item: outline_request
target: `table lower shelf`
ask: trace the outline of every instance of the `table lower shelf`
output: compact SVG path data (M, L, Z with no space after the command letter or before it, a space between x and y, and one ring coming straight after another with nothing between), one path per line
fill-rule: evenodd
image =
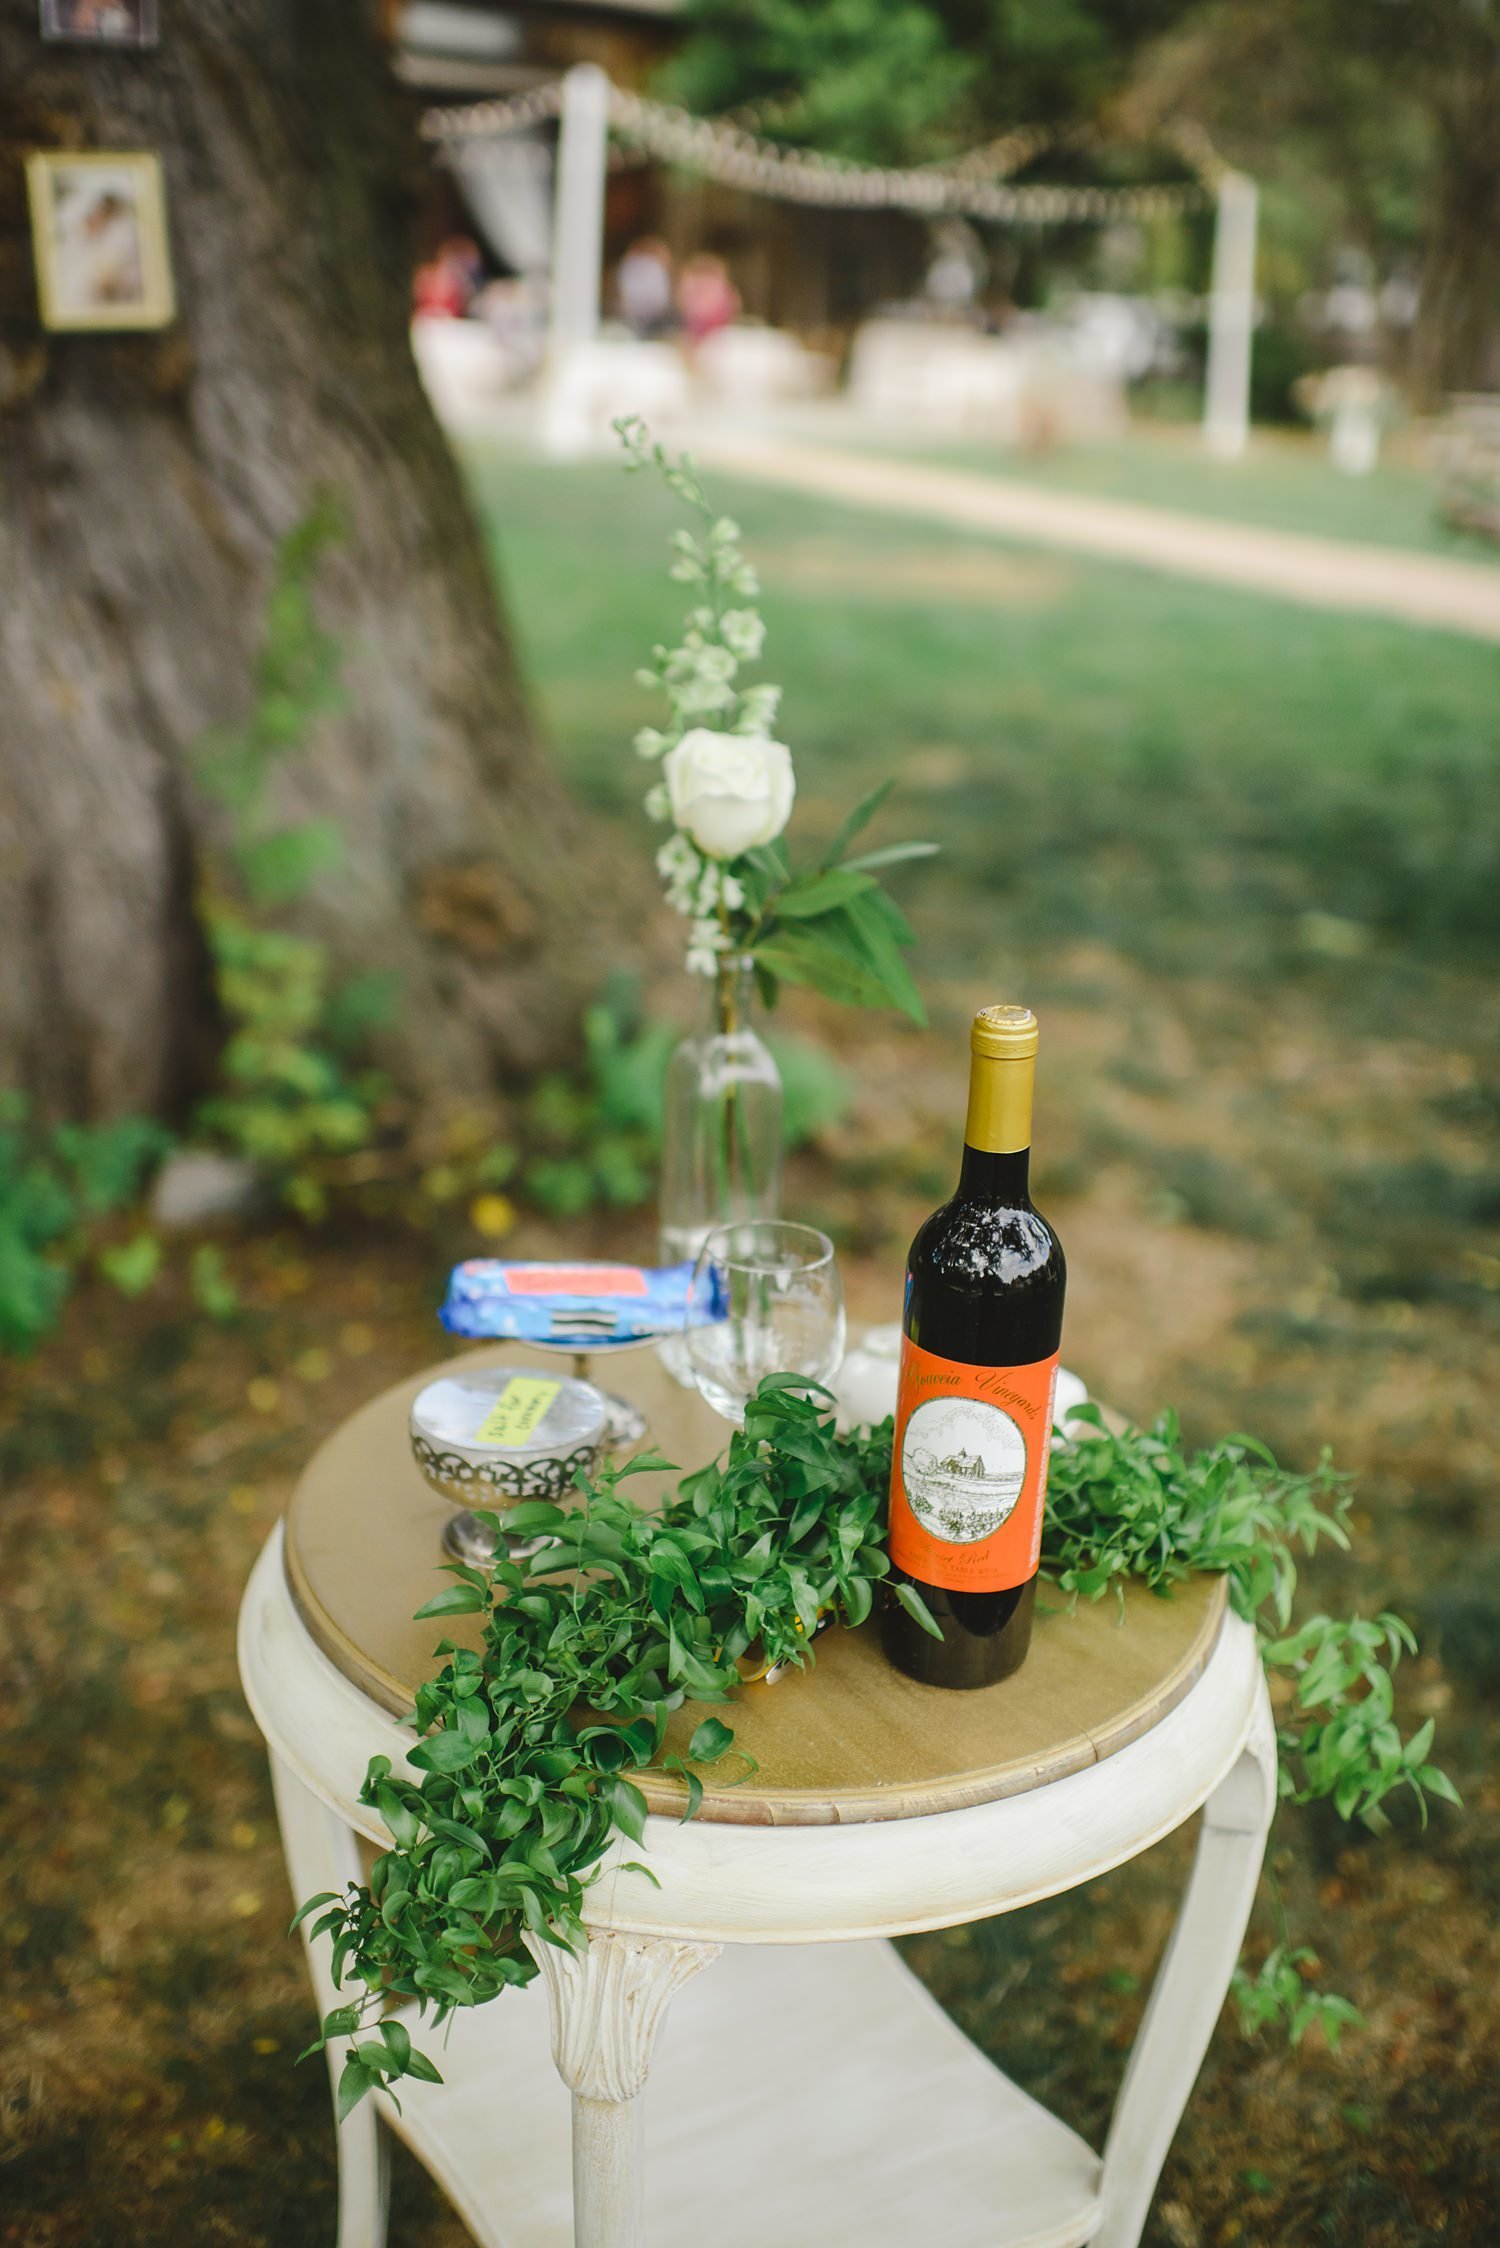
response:
M1098 2228L1100 2163L1090 2147L984 2060L883 1941L811 1946L732 1946L676 1995L662 2030L645 2095L646 2237L654 2248L698 2248L710 2237L730 2248L836 2248L857 2238L863 2248L1079 2248ZM386 2106L387 2120L437 2177L484 2248L571 2248L570 2100L551 2063L546 2000L536 1985L456 2019L446 2046L412 2022L417 2039L441 2067L448 2089L430 2100L413 2084L400 2119Z

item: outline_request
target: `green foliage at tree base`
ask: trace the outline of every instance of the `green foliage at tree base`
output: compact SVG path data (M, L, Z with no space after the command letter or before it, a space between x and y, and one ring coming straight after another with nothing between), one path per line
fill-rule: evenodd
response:
M612 978L601 998L585 1011L582 1022L584 1054L577 1068L543 1077L524 1101L516 1128L518 1147L511 1163L523 1201L553 1216L574 1219L596 1209L629 1209L647 1204L655 1192L662 1137L665 1067L680 1034L675 1027L644 1013L636 979L623 975ZM768 1040L783 1084L783 1137L789 1152L807 1143L843 1119L854 1091L849 1074L820 1047L789 1034Z
M302 896L343 862L343 839L336 824L323 820L277 821L271 797L277 770L305 753L318 722L346 707L339 642L318 619L314 597L321 558L342 536L342 514L332 494L324 493L276 549L250 712L239 726L215 729L200 741L195 759L200 783L226 813L227 833L200 894L200 913L214 966L217 997L230 1030L219 1062L222 1085L196 1110L195 1129L253 1163L302 1217L320 1218L329 1204L329 1163L369 1147L378 1135L384 1080L354 1060L363 1039L387 1017L396 997L390 978L373 975L337 982L326 945L269 923L267 913Z
M349 1030L348 991L332 993L327 949L311 940L259 925L231 905L216 901L204 914L220 1001L231 1027L220 1058L222 1089L198 1104L195 1129L253 1162L299 1215L313 1220L326 1214L330 1192L328 1162L370 1146L376 1134L385 1081L377 1072L357 1067L352 1058L360 1016Z
M32 1124L26 1102L17 1094L0 1095L0 1351L27 1352L54 1329L77 1276L91 1260L124 1294L137 1294L154 1278L161 1252L152 1234L141 1232L128 1242L101 1237L108 1222L134 1203L147 1177L170 1145L170 1132L146 1118L130 1118L98 1125L62 1124L48 1131Z

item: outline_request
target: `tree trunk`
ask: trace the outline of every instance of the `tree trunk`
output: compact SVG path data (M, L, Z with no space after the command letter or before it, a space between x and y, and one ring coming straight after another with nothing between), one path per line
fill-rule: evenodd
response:
M194 901L195 867L217 816L193 787L189 750L207 728L247 717L275 544L331 491L346 527L318 572L319 618L339 639L349 703L276 778L276 814L337 822L345 857L296 909L296 924L327 942L336 968L395 970L403 999L382 1059L417 1094L473 1090L556 1055L590 971L576 820L531 731L483 552L449 452L420 389L407 342L410 205L420 162L409 106L392 83L371 0L198 0L164 7L160 48L141 52L39 42L37 0L0 0L0 1074L54 1115L173 1109L202 1081L216 1029ZM163 159L179 319L156 334L44 334L33 290L21 158L31 148L157 150Z
M1460 65L1451 69L1435 90L1433 109L1435 147L1427 245L1414 350L1414 372L1419 398L1433 408L1450 392L1493 389L1500 380L1500 41L1493 36L1469 40Z

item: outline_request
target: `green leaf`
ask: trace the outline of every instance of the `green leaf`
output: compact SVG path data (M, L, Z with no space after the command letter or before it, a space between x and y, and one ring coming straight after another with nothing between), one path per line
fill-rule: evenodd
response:
M692 1735L688 1752L691 1759L697 1763L711 1764L723 1757L734 1744L733 1730L718 1718L710 1716L701 1721Z
M321 1892L305 1901L298 1909L289 1924L286 1934L291 1935L309 1915L326 1905L339 1903L338 1892Z
M828 924L836 918L830 915L825 921L807 925L795 925L757 948L757 960L782 982L815 989L841 1004L875 1007L885 1004L887 993L858 956L851 956L847 947L831 939Z
M344 856L344 837L337 822L312 821L239 842L235 849L236 862L252 903L259 905L282 903L305 892L319 877L340 864Z
M898 909L880 890L874 889L855 900L844 910L854 934L854 940L886 993L889 1001L921 1026L926 1024L925 1009L902 953L902 945L910 943L910 932Z
M127 1243L109 1246L99 1251L98 1262L101 1272L120 1293L130 1298L140 1297L152 1287L161 1269L163 1252L160 1240L151 1233L141 1232Z
M633 1456L614 1471L614 1478L617 1482L642 1473L678 1473L676 1464L655 1449L649 1449Z
M602 1790L614 1822L630 1839L638 1843L645 1842L645 1825L648 1809L644 1796L631 1782L621 1777L613 1777L604 1782Z
M893 1587L896 1597L902 1606L918 1625L931 1636L942 1642L944 1634L924 1602L911 1584L898 1580Z
M869 871L933 856L941 851L942 846L936 843L913 841L904 843L893 844L844 862L847 871Z
M503 1518L505 1530L524 1538L551 1533L566 1523L569 1518L563 1509L549 1502L541 1501L523 1501L515 1507L506 1510Z
M352 2056L345 2063L338 2086L337 2103L338 2121L342 2123L366 2095L380 2080L376 2073Z
M841 1582L841 1590L847 1623L853 1628L860 1626L870 1615L873 1603L873 1593L869 1580L860 1576Z
M419 1822L391 1785L383 1784L376 1788L374 1803L398 1848L408 1851L415 1845L419 1829Z
M888 778L862 798L845 818L819 861L820 869L833 868L841 862L850 844L876 814L894 789L895 778Z
M626 1759L627 1747L622 1735L613 1728L598 1728L581 1735L580 1739L589 1742L593 1763L599 1771L609 1774L619 1771Z
M693 1608L701 1613L705 1604L696 1574L685 1556L673 1546L659 1539L652 1544L649 1563L651 1574L681 1591Z
M845 904L865 890L874 887L873 876L843 868L835 869L800 878L778 894L774 902L776 918L805 919L814 918Z
M1461 1795L1448 1775L1438 1767L1425 1764L1416 1775L1419 1784L1430 1794L1458 1809L1463 1808Z
M424 1738L409 1754L408 1761L421 1769L448 1775L467 1769L482 1753L482 1746L457 1732L443 1731Z
M194 1249L190 1266L190 1282L194 1303L218 1324L227 1324L236 1318L241 1308L239 1292L230 1277L226 1257L217 1243L202 1242Z
M898 1008L925 1023L923 1006L892 930L889 915L895 911L873 887L845 905L821 914L816 920L783 928L757 950L775 972L789 982L807 984L844 1003Z
M414 1612L414 1620L428 1620L457 1614L478 1612L487 1606L486 1596L472 1585L461 1583L447 1588Z

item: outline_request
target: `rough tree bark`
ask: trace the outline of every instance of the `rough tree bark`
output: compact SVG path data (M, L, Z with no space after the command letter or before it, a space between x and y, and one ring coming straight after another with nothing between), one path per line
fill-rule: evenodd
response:
M314 750L277 778L277 812L339 822L346 860L298 910L299 924L326 939L339 966L396 970L405 997L384 1058L418 1093L474 1089L555 1055L588 970L575 818L532 733L477 532L407 348L409 206L420 160L409 109L392 83L371 0L198 0L164 9L161 47L143 54L39 42L37 0L0 1L0 1082L20 1083L48 1114L94 1115L180 1105L213 1049L212 1000L193 912L194 860L214 817L194 790L187 752L207 727L245 717L271 554L324 487L337 494L348 528L319 571L320 615L342 643L349 711L318 726ZM163 158L180 318L158 335L44 334L36 317L21 159L33 147L156 149Z
M1452 391L1492 389L1500 378L1500 10L1491 5L1459 24L1456 35L1433 65L1430 104L1435 141L1429 227L1414 353L1414 374L1419 396L1431 408Z

